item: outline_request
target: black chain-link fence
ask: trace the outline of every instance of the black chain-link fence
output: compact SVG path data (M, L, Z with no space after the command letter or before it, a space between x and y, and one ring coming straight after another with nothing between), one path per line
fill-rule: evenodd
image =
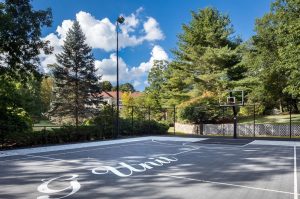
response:
M234 127L233 107L219 106L194 107L190 108L172 107L157 107L129 106L121 105L119 109L119 131L117 127L117 112L116 106L106 105L101 110L99 115L94 119L83 121L82 125L78 127L67 125L34 125L31 130L22 131L22 127L15 125L0 125L0 140L1 148L5 148L62 143L99 140L116 138L120 136L136 136L147 135L164 134L168 131L173 134L177 133L194 134L206 136L222 136L233 137L235 126ZM262 108L258 105L247 105L236 107L237 115L237 120L236 131L238 137L263 137L286 138L300 138L300 114L290 106L288 108L280 110L275 109L269 112L262 112Z
M121 105L119 109L119 130L117 127L117 107L114 105L104 105L96 118L83 120L81 125L77 127L68 124L44 125L38 124L33 126L31 130L22 131L22 128L16 125L0 125L0 140L1 148L9 148L25 146L30 146L73 142L111 139L123 136L133 136L150 135L165 134L170 127L174 127L175 121L174 107L159 108L138 106L127 106Z

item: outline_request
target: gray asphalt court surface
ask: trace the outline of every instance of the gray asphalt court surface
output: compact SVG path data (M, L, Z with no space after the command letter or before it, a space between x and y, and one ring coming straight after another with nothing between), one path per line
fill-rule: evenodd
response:
M33 152L26 154L16 153L12 155L5 155L5 151L0 158L0 199L14 199L18 198L27 199L50 199L71 198L82 199L111 198L115 199L122 198L134 198L179 199L183 198L216 199L285 199L297 199L299 190L298 183L300 179L298 173L300 162L300 146L285 144L281 142L262 141L258 143L251 141L243 141L235 145L231 143L235 140L218 141L206 139L195 140L163 139L148 139L128 141L96 146L86 146L70 149L58 149L53 151Z

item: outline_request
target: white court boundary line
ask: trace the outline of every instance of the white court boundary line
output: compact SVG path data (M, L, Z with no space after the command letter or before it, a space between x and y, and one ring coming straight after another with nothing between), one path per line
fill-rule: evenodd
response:
M99 147L90 149L82 150L73 151L67 152L57 153L42 155L35 156L36 157L48 158L49 159L55 159L53 158L48 157L50 156L59 155L63 155L71 153L78 153L83 152L96 150L100 150L112 148L124 147L129 146L139 145L143 145L146 143L131 143L133 144L116 145L115 145L108 147ZM19 160L30 159L34 157L33 155L31 155L29 154L43 153L45 152L37 152L35 153L25 154L22 156L26 156L28 157L19 158L4 160L0 160L0 164L4 162L14 161ZM46 151L49 152L55 152L53 151ZM56 159L59 160L64 160L62 159ZM17 155L13 155L11 156L15 156ZM69 160L65 160L63 161L67 161ZM60 151L62 150L57 150ZM4 156L7 157L9 156Z
M296 150L296 146L294 146L294 199L298 199L298 193L297 178L297 165Z
M25 155L32 158L41 158L45 159L58 161L63 162L72 162L76 163L75 160L69 161L67 160L54 158L41 156L37 155Z
M115 140L101 141L88 142L84 143L70 144L58 145L43 147L28 148L24 149L4 150L0 151L0 158L3 157L7 157L20 155L24 155L38 153L57 151L61 151L66 150L83 148L90 147L104 146L108 145L123 144L134 142L145 141L151 141L151 139L154 139L164 141L183 141L190 142L204 140L208 138L186 138L178 137L150 136L146 136L148 137L131 138Z
M63 155L67 154L78 153L90 151L99 150L114 148L123 147L132 146L139 145L143 145L147 144L146 142L144 143L135 143L129 144L119 145L115 145L107 147L98 147L90 149L78 150L71 151L67 152L56 153L43 155L43 157L45 157L57 155ZM85 148L87 148L86 146Z
M137 139L133 138L135 139L125 139L117 140L101 141L82 143L72 144L56 145L44 147L39 147L22 149L6 150L0 151L0 157L4 157L22 155L32 154L36 153L40 153L58 151L62 151L67 150L84 148L91 147L101 147L109 145L122 144L124 144L132 142L143 141L147 141L147 139Z
M182 179L192 181L202 182L205 183L221 185L237 187L242 188L251 189L255 190L266 191L278 193L293 195L294 193L283 191L276 190L270 189L261 188L257 187L253 187L241 185L226 183L212 181L197 179L185 177L176 176L172 175L162 174L158 174L158 176L170 177L171 178ZM298 194L297 197L298 199Z
M172 146L177 147L181 147L188 146L194 148L199 148L197 147L187 145L183 145L187 143L183 143L182 145L178 144L166 143L162 142L152 139L152 142L159 144L160 146L163 145Z
M160 141L181 141L189 143L193 143L192 142L205 140L210 138L194 138L163 136L149 136L145 137L131 138L117 140L99 141L81 143L71 144L58 145L42 147L28 148L24 149L4 150L0 151L0 160L2 156L3 157L8 157L12 156L32 154L39 153L56 151L60 151L73 149L77 149L89 147L105 146L107 145L124 144L133 142L144 141L148 141L152 139ZM300 142L290 141L278 141L258 140L254 140L254 141L248 144L241 146L242 147L243 147L251 145L264 145L285 146L299 146L300 148Z
M288 141L272 140L255 140L248 145L261 145L278 146L287 146L292 147L296 146L300 147L300 142L298 141Z
M188 145L189 144L193 144L193 142L182 143L182 145L176 144L166 143L158 141L153 139L152 141L158 144L163 145L168 145L180 147L184 146L189 147L196 148L200 149L198 148L211 149L234 149L239 148L244 146L245 145L241 146L223 146L225 145L221 146L212 146L212 145L210 146L206 144L205 145L207 146L202 145L198 146ZM215 145L217 145L216 143Z
M83 165L80 163L75 160L68 160L55 158L47 157L51 155L40 156L42 155L32 155L28 154L24 156L28 156L26 158L14 159L2 161L0 161L0 166L2 162L13 161L22 159L40 158L44 159L53 160L60 162L65 162L69 163L82 165L83 166L75 167L78 169L83 169L94 168L94 166L87 165ZM135 146L140 145L147 145L151 144L146 142L144 143L138 143L123 145L117 145L109 147L104 147L95 149L95 148L89 150L96 150L101 149L114 148L126 146L130 146L135 145ZM165 154L163 155L174 156L186 153L197 150L200 148L193 147L193 149L179 152L178 153L170 154ZM171 147L175 147L182 146L180 145L170 144L166 146L163 147L170 147L172 145ZM88 150L79 150L81 151L77 151L73 152L73 153L85 151L90 151ZM56 168L60 166L56 166L46 165L47 166ZM64 154L68 154L68 152L64 153L57 153L60 155ZM163 154L159 154L152 157L158 156L160 156ZM155 141L153 139L151 139L153 140L147 140L151 142ZM95 161L99 164L104 164L101 162L99 162ZM117 168L122 168L122 166L118 166L120 167L114 167ZM57 155L56 153L54 154L50 154L53 155ZM90 159L88 158L82 158L85 159ZM163 145L158 145L161 146Z
M138 143L136 143L134 139L134 143L125 144L117 145L115 144L111 146L107 147L98 147L90 149L78 150L73 151L56 153L41 155L30 155L32 154L41 153L45 153L39 151L35 153L25 154L23 155L27 157L4 160L1 161L1 156L0 159L0 165L6 162L22 160L30 159L35 158L41 158L45 159L54 160L62 162L77 163L76 161L72 160L67 160L55 158L51 158L51 156L59 155L63 155L67 154L84 152L96 150L100 150L114 148L125 147L130 146L147 145L151 145L152 142L159 144L159 146L163 146L165 147L169 146L170 147L180 147L181 145L170 144L166 144L161 142L154 141L154 139L150 139L146 140L142 140ZM198 148L191 146L192 147L196 149L198 149ZM166 141L165 137L163 140L164 141ZM45 151L48 152L54 152L52 151ZM145 141L143 143L139 143L143 141ZM87 147L83 147L85 148L89 147L88 145ZM64 149L67 150L71 150L69 149ZM61 150L56 150L59 151L63 151ZM167 154L170 155L174 155L172 154ZM13 155L11 156L15 156L17 155ZM176 139L177 141L179 140L177 139ZM185 139L184 139L185 141L187 140ZM167 146L165 146L163 145L167 145Z

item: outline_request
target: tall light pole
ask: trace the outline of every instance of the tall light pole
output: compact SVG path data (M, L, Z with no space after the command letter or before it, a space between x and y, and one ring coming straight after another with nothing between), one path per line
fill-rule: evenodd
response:
M118 60L119 56L119 43L118 39L119 25L120 24L124 23L125 19L121 16L120 15L117 19L116 24L117 43L117 47L116 51L117 57L117 136L119 136L120 127L119 122L119 105L120 107L119 102L119 58Z

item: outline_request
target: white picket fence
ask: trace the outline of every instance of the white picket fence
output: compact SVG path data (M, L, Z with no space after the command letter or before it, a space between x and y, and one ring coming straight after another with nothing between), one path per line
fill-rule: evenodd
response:
M283 136L290 137L290 127L291 129L291 136L300 136L300 124L292 124L291 126L287 124L256 124L254 127L254 124L238 124L237 131L239 136L248 136L246 137L253 136L259 137L278 136ZM202 130L200 125L192 124L184 124L176 123L175 125L176 131L185 133L190 134L215 135L225 135L223 136L233 135L233 124L203 124Z

